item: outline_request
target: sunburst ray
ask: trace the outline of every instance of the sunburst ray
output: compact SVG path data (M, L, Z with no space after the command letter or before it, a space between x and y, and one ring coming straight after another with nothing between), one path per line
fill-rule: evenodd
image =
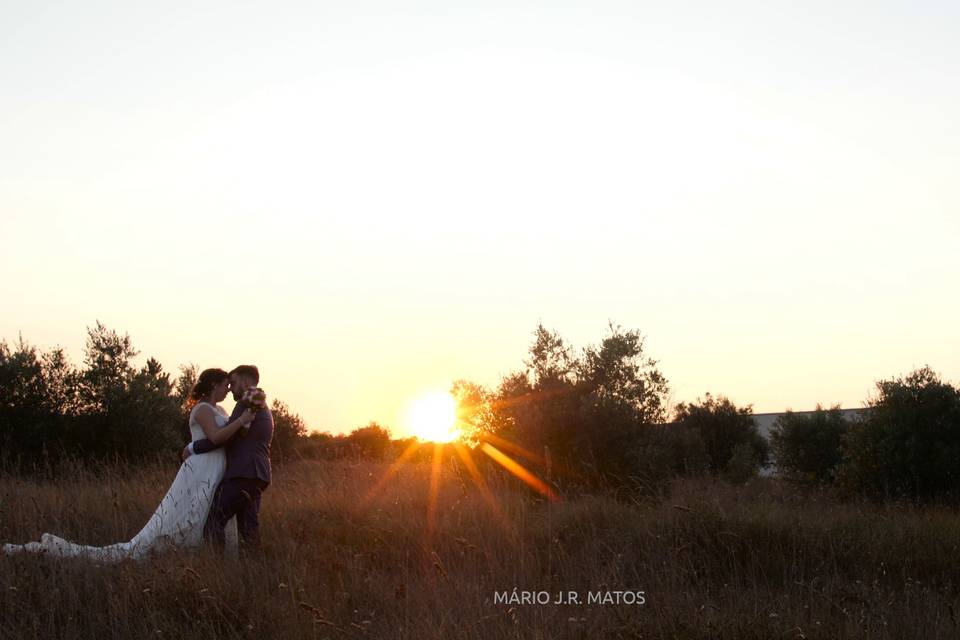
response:
M517 532L510 524L506 516L503 512L493 494L490 490L472 458L469 450L461 442L453 442L454 448L458 456L463 462L470 476L485 502L487 503L494 515L497 521L507 534L511 541L515 540L517 536Z
M486 442L481 445L481 450L502 466L529 486L545 496L552 501L558 500L558 496L548 485L538 478L519 463L489 443Z
M420 442L414 441L406 448L398 458L394 461L381 478L365 495L360 498L355 507L358 510L363 509L367 504L401 468L420 446Z

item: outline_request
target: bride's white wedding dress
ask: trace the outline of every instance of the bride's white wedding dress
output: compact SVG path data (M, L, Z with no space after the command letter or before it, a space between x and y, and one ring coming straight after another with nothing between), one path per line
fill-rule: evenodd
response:
M82 557L104 562L114 562L126 559L142 559L153 553L157 553L176 548L194 547L201 545L204 526L214 493L224 474L226 463L223 447L207 453L191 455L181 466L170 488L143 529L131 541L105 546L91 546L78 544L48 533L43 534L40 542L33 542L22 545L7 544L2 548L6 554L30 552L63 557ZM200 424L196 422L195 415L201 405L213 406L217 426L222 428L228 421L227 413L220 407L203 402L198 404L192 409L189 422L192 440L196 441L206 437ZM233 553L237 548L237 533L235 518L227 526L227 551Z

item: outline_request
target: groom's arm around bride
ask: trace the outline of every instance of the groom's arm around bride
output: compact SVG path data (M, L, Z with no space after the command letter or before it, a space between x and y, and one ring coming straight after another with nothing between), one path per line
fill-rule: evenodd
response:
M215 443L212 439L206 438L188 443L183 452L183 458L185 459L193 454L204 454L229 444L234 438L241 437L249 430L253 429L252 422L248 428L241 428L221 443ZM228 420L227 424L231 424L239 419L247 408L243 402L238 402ZM256 421L258 416L254 415L254 421Z

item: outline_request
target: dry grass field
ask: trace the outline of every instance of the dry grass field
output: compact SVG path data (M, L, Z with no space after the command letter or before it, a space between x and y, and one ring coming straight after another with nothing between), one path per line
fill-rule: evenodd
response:
M387 464L298 462L279 468L261 509L264 546L259 554L231 561L205 551L173 553L144 562L111 566L30 556L0 557L0 638L477 638L960 638L959 514L953 509L844 503L826 494L803 492L772 479L757 479L739 488L708 479L679 481L664 500L620 503L608 497L581 496L548 503L505 477L491 482L489 500L451 467L441 472L432 509L429 465L408 465L378 487ZM175 473L172 464L143 469L118 466L95 473L80 466L56 478L0 476L0 541L24 542L48 531L95 545L129 539L145 521ZM496 593L576 591L584 601L594 592L645 591L645 604L514 604L497 602Z

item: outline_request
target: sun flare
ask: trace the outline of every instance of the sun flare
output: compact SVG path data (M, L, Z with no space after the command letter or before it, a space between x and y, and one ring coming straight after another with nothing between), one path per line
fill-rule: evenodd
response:
M456 427L456 401L449 393L441 392L434 392L422 396L413 402L409 409L407 421L411 433L421 440L436 442L449 442L459 437L459 431Z

